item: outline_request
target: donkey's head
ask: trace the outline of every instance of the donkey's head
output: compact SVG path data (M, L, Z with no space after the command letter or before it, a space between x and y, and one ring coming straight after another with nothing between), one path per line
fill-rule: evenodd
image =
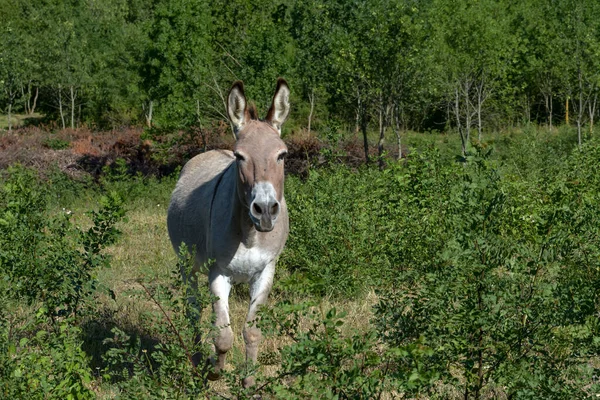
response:
M287 154L287 147L280 138L281 128L289 113L289 88L285 80L279 78L271 106L264 121L257 119L255 108L247 104L242 81L235 82L230 91L228 98L228 114L233 126L237 140L234 149L238 174L238 192L244 204L249 210L249 216L258 231L267 232L273 229L281 208L284 186L284 159Z

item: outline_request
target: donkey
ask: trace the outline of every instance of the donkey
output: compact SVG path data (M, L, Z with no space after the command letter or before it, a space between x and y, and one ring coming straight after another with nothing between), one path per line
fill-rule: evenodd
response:
M230 324L228 298L232 284L249 283L250 301L243 335L246 346L246 361L256 363L261 331L254 323L259 305L265 304L272 286L276 261L283 249L289 233L288 213L284 196L284 160L288 149L281 139L281 128L289 113L289 89L286 80L279 78L269 112L264 120L257 119L256 107L247 104L242 81L235 82L228 95L227 110L236 138L234 151L214 150L195 156L184 166L169 205L167 222L170 239L177 253L182 243L196 250L193 271L197 271L211 259L207 272L210 291L218 298L213 305L219 333L214 342L217 357L211 379L217 379L225 364L226 354L233 345L233 334ZM243 379L243 387L254 385L254 378L249 376Z

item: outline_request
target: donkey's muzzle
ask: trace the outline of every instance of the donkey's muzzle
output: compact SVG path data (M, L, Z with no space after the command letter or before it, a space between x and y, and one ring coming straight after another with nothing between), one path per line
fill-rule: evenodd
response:
M271 231L274 227L275 223L280 211L280 205L277 200L271 199L273 200L260 201L256 200L252 202L250 209L250 215L257 230L264 232Z

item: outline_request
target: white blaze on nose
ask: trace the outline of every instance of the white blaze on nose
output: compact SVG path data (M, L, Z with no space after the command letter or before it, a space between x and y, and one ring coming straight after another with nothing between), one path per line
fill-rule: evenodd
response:
M276 193L274 186L269 182L262 181L255 184L252 191L252 202L257 204L261 206L263 205L267 206L277 202Z
M262 231L268 231L272 230L275 222L279 213L279 203L277 200L275 188L271 183L262 181L264 182L259 182L253 187L252 194L252 201L250 205L249 215L257 228Z

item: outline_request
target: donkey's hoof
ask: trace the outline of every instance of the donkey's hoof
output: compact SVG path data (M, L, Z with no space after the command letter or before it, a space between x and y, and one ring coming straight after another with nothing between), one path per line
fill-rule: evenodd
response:
M222 376L219 372L209 371L207 376L208 380L213 381L215 381L221 379Z
M255 384L255 378L254 376L251 376L247 377L242 380L242 384L244 388L248 388L254 386Z

